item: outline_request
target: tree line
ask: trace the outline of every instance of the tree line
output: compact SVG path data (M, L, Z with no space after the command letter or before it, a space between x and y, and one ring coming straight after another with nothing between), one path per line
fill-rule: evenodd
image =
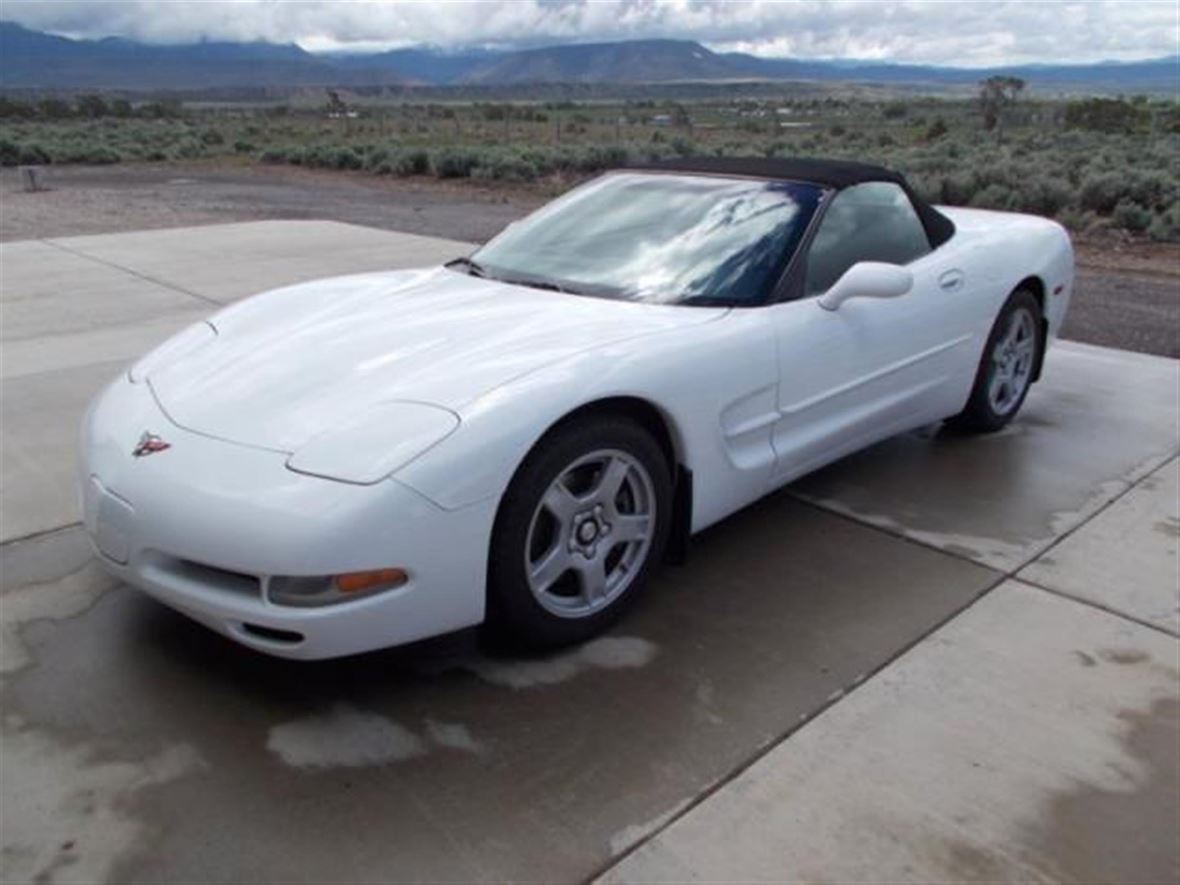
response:
M106 98L97 94L83 94L71 100L53 96L26 101L0 94L0 119L25 120L51 120L111 118L122 119L175 119L184 115L183 103L175 99L163 99L134 103L123 97Z

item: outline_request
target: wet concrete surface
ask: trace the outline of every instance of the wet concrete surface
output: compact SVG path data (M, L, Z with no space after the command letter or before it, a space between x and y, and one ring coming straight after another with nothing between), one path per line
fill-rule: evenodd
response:
M1077 882L1089 882L1180 881L1180 780L1180 701L1173 695L1155 698L1145 709L1121 709L1116 715L1120 725L1119 739L1125 757L1133 762L1137 770L1130 784L1104 784L1080 783L1053 796L1043 822L1029 833L1031 845L1048 857L1059 858L1060 878ZM1155 810L1153 814L1143 814L1145 807Z
M1059 341L1048 353L1043 379L1031 390L1018 419L999 433L985 436L965 435L941 426L895 437L805 478L793 487L800 497L919 542L1010 572L1025 564L1137 481L1175 455L1180 444L1180 364L1173 360Z
M910 544L778 495L703 535L688 566L666 569L637 609L613 635L550 659L501 658L482 651L474 632L343 661L295 665L241 649L127 588L108 585L91 567L34 588L46 615L22 606L19 634L29 662L10 674L3 688L7 755L60 787L33 809L26 795L5 793L5 816L48 821L5 854L6 880L50 871L49 880L86 870L116 881L365 881L378 879L572 881L592 874L644 833L644 824L690 801L996 582L990 570ZM4 572L27 580L40 562L50 575L79 562L76 537L68 532L51 539L4 547ZM93 596L56 618L52 598L79 590L69 582L93 585ZM5 600L30 588L7 587Z
M126 361L112 361L4 379L0 413L0 539L7 540L53 529L80 519L76 480L74 475L78 430L82 416L91 399L126 367Z
M1174 459L1150 475L1113 504L1019 573L1020 579L1077 598L1180 636L1180 552L1177 548L1180 537L1180 461Z
M1175 638L1016 582L1007 582L900 658L850 697L823 713L733 781L617 865L603 879L610 882L1055 882L1174 883L1180 875L1180 777L1176 751L1180 734L1180 683Z

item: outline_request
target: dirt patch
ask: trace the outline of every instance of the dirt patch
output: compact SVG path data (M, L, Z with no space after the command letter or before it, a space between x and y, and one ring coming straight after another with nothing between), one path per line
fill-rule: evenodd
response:
M413 233L482 242L547 199L545 192L526 193L424 177L407 179L374 176L369 174L212 162L179 164L127 164L104 167L50 167L45 170L46 191L25 194L15 170L0 170L0 241L48 238L241 221L279 219L327 219Z
M1167 277L1180 280L1180 243L1163 243L1111 233L1099 236L1087 235L1075 237L1074 242L1077 263L1079 267L1089 270L1118 273Z

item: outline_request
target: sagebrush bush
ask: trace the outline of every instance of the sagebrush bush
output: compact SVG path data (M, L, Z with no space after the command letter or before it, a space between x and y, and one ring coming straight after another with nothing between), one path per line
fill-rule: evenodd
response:
M968 202L969 206L973 207L1000 210L1010 210L1014 208L1014 194L1007 186L999 184L990 184L972 194Z
M7 139L0 139L0 166L15 166L20 162L21 146Z
M444 178L469 177L473 169L479 164L481 157L476 151L468 149L450 148L445 148L432 156L432 168L437 177Z
M1126 181L1125 176L1121 176L1111 173L1106 173L1087 177L1083 179L1079 197L1081 208L1103 214L1108 214L1112 212L1123 195Z
M540 173L541 166L533 160L513 153L497 153L483 157L471 171L472 177L496 180L525 182L534 180Z
M1012 206L1019 211L1051 217L1056 217L1062 209L1069 205L1073 195L1071 189L1061 182L1051 179L1033 178L1014 190Z
M1136 233L1145 232L1153 222L1153 216L1150 211L1138 203L1128 199L1123 199L1116 206L1111 214L1111 221L1117 227Z
M393 171L399 176L422 175L429 173L431 166L430 154L425 150L421 149L407 149L399 151L393 163Z
M917 193L934 202L1027 212L1056 218L1074 230L1106 227L1146 234L1160 240L1180 240L1180 181L1175 172L1180 146L1180 110L1157 100L1140 107L1135 127L1066 128L1067 105L1062 102L1022 102L1000 139L982 130L976 103L923 97L883 103L841 98L787 100L790 128L762 101L730 100L675 106L675 124L655 127L647 122L670 105L636 100L614 111L563 100L541 110L505 105L489 117L486 104L474 109L444 104L362 110L360 117L344 121L286 107L235 115L186 110L176 103L149 102L128 107L126 100L104 100L108 113L99 113L99 102L80 98L48 109L70 113L60 119L24 114L0 115L0 165L174 160L239 155L261 162L404 176L425 175L521 184L556 176L560 186L603 170L675 156L825 156L876 162L906 174Z
M1148 228L1148 234L1153 239L1161 241L1180 241L1180 205L1172 205L1171 207L1155 216Z

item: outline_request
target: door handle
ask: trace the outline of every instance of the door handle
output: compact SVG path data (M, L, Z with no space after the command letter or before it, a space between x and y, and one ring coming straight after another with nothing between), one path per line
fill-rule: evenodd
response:
M956 291L962 288L965 282L965 275L960 269L952 269L944 272L938 278L940 288L945 291Z

